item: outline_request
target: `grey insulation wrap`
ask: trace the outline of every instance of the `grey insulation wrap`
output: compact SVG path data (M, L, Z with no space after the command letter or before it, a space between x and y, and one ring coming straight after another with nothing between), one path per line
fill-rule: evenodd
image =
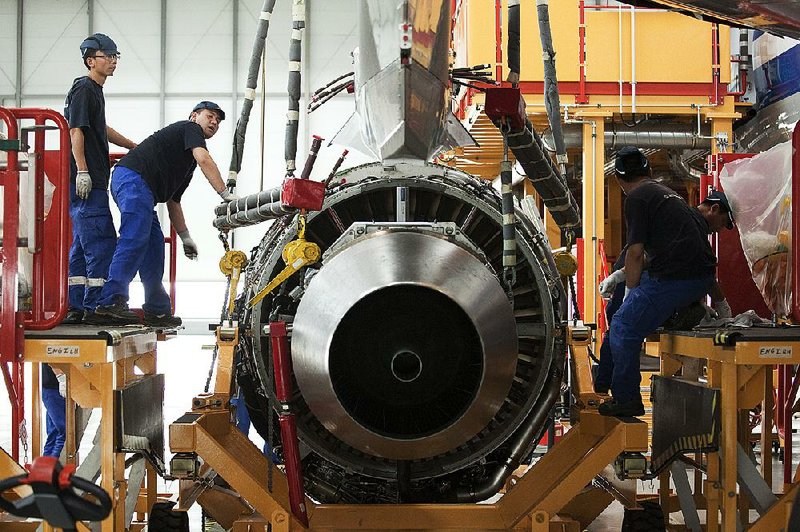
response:
M502 161L500 174L501 184L502 217L503 251L503 267L512 267L516 266L516 245L514 199L512 187L512 170L511 163L507 161Z
M544 66L544 87L545 105L551 130L553 134L554 142L559 162L563 160L566 164L566 148L562 129L560 113L560 102L555 61L555 52L553 48L548 5L547 0L537 0L537 12Z
M262 57L269 28L270 19L276 0L265 0L262 7L249 65L246 85L245 98L243 102L240 117L237 123L233 139L233 146L229 171L229 179L227 185L231 187L235 186L236 176L241 169L246 133L258 83L258 76Z
M301 74L300 67L301 63L302 41L303 31L305 27L305 0L294 0L292 10L292 29L289 50L289 70L287 87L289 103L288 107L285 137L285 155L287 175L293 175L296 168L296 159L299 118L299 103L301 88Z
M266 204L280 201L281 197L281 191L282 187L278 186L258 193L239 198L231 202L218 205L215 209L215 215L222 216L231 213L231 214L256 208Z
M530 121L526 120L526 125L524 129L510 132L507 136L509 147L552 215L556 223L561 227L575 227L580 225L580 218L579 209L575 199L569 190L563 177L561 176L551 158L545 149L542 140L532 127Z
M508 5L508 40L507 45L508 65L509 71L520 74L520 9L519 0L509 0Z
M279 201L268 203L252 209L239 211L234 213L217 216L213 223L214 227L222 231L229 230L234 228L255 225L262 222L279 218L285 215L295 213L297 209L286 205Z

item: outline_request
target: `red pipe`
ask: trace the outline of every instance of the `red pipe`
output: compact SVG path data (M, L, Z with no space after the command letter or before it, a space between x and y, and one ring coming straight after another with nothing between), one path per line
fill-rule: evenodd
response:
M34 250L33 263L33 287L44 287L43 253L39 252L43 249L44 227L44 183L45 175L44 170L45 130L37 129L35 133L34 153L29 155L29 161L32 156L35 161L36 172L34 177L35 189L34 212L28 215L34 217L34 225L36 246ZM44 321L44 290L32 290L32 321ZM38 126L43 126L45 121L42 117L37 117L34 123Z
M792 383L792 373L793 367L788 365L784 365L783 377L784 381L783 389L785 393L781 406L783 413L782 417L784 422L784 444L783 455L784 459L783 468L783 479L785 485L791 484L792 480L792 415L793 397L790 391Z
M598 244L599 254L601 258L601 265L598 283L609 276L608 260L606 255L605 248L604 239L599 239ZM598 330L598 337L602 338L608 327L606 320L606 300L600 297L600 307L597 318Z
M714 95L713 99L710 103L720 104L721 102L719 87L720 81L720 59L719 36L719 26L716 24L712 24L711 35L712 33L712 82L714 86Z
M727 95L733 96L737 99L746 94L747 90L747 69L739 69L739 90L735 91L727 91Z
M170 244L169 253L169 293L171 304L171 310L173 315L175 315L176 297L177 256L177 235L173 225L170 230L170 236L165 240Z
M19 193L19 176L18 155L17 151L8 151L7 171L2 172L3 198L3 216L2 277L2 304L0 318L0 359L3 373L12 410L12 458L19 461L19 441L20 403L24 401L24 396L20 397L18 381L18 358L22 351L17 330L21 327L20 316L16 309L18 261ZM9 140L19 139L17 123L10 111L0 107L0 118L5 121ZM11 363L11 371L6 364Z
M286 323L279 321L270 323L270 338L273 356L276 397L280 404L279 420L288 485L290 506L293 514L304 526L308 528L308 518L305 503L305 498L298 440L297 441L296 421L290 403L292 393L291 366L291 360L289 354Z
M584 248L584 238L576 238L575 244L577 249L577 258L578 268L576 274L577 278L576 287L576 295L578 302L578 309L581 316L586 323L587 320L584 311L584 289L585 291L584 282L584 262L586 254Z
M502 0L495 0L495 25L496 47L496 72L495 74L497 83L502 83L503 79L502 72L502 63L503 59L502 50Z
M800 155L797 154L800 147L800 122L795 127L792 137L793 152L792 159L792 218L791 222L792 230L792 259L791 288L792 300L791 313L792 321L796 324L800 324L800 297L798 297L798 291L800 291L800 233L800 222L797 221L800 216Z
M580 0L579 3L579 84L579 92L576 96L576 103L582 104L584 103L588 103L588 98L586 94L585 53L585 0Z

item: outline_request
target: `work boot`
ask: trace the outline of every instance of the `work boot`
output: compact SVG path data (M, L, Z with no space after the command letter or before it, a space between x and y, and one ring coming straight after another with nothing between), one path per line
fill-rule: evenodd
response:
M596 394L604 395L608 394L610 390L609 386L603 383L595 381L593 384L593 389Z
M152 327L161 327L166 328L177 327L182 324L182 319L169 313L159 314L144 311L144 325Z
M98 315L93 311L85 310L83 317L83 324L90 325L104 325L108 324L108 320L105 317Z
M619 402L615 399L611 399L602 403L598 408L598 412L602 415L606 416L627 417L635 417L645 415L644 407L641 399L635 399L624 402Z
M118 325L141 324L139 316L128 308L127 304L121 301L118 301L111 305L98 306L95 310L95 318L103 325Z
M72 325L81 324L83 319L84 313L82 309L73 308L69 308L64 319L62 320L61 324L66 325Z

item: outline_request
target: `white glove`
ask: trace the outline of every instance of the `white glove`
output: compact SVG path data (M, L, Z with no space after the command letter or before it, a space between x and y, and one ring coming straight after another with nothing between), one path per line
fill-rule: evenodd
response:
M59 393L62 397L66 397L67 379L66 374L62 373L56 376L59 384L58 390L59 388Z
M618 284L625 281L625 270L623 268L613 272L599 284L599 291L602 297L607 300L611 299Z
M185 256L192 260L196 259L198 255L198 249L196 244L191 237L188 229L177 234L182 240Z
M224 202L229 202L237 200L238 198L236 195L230 192L226 189L225 189L218 193Z
M88 199L90 192L92 188L92 180L88 171L78 171L76 178L76 194L80 199L84 200Z
M729 304L726 299L722 299L722 300L712 303L713 307L717 314L718 318L732 318L732 310Z

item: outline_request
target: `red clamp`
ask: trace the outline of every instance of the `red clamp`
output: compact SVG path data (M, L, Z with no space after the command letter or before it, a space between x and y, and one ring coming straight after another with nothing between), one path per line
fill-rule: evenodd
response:
M517 131L524 128L527 120L526 105L519 88L503 87L491 87L486 89L485 112L495 125L499 126L504 121L508 123L513 131Z

